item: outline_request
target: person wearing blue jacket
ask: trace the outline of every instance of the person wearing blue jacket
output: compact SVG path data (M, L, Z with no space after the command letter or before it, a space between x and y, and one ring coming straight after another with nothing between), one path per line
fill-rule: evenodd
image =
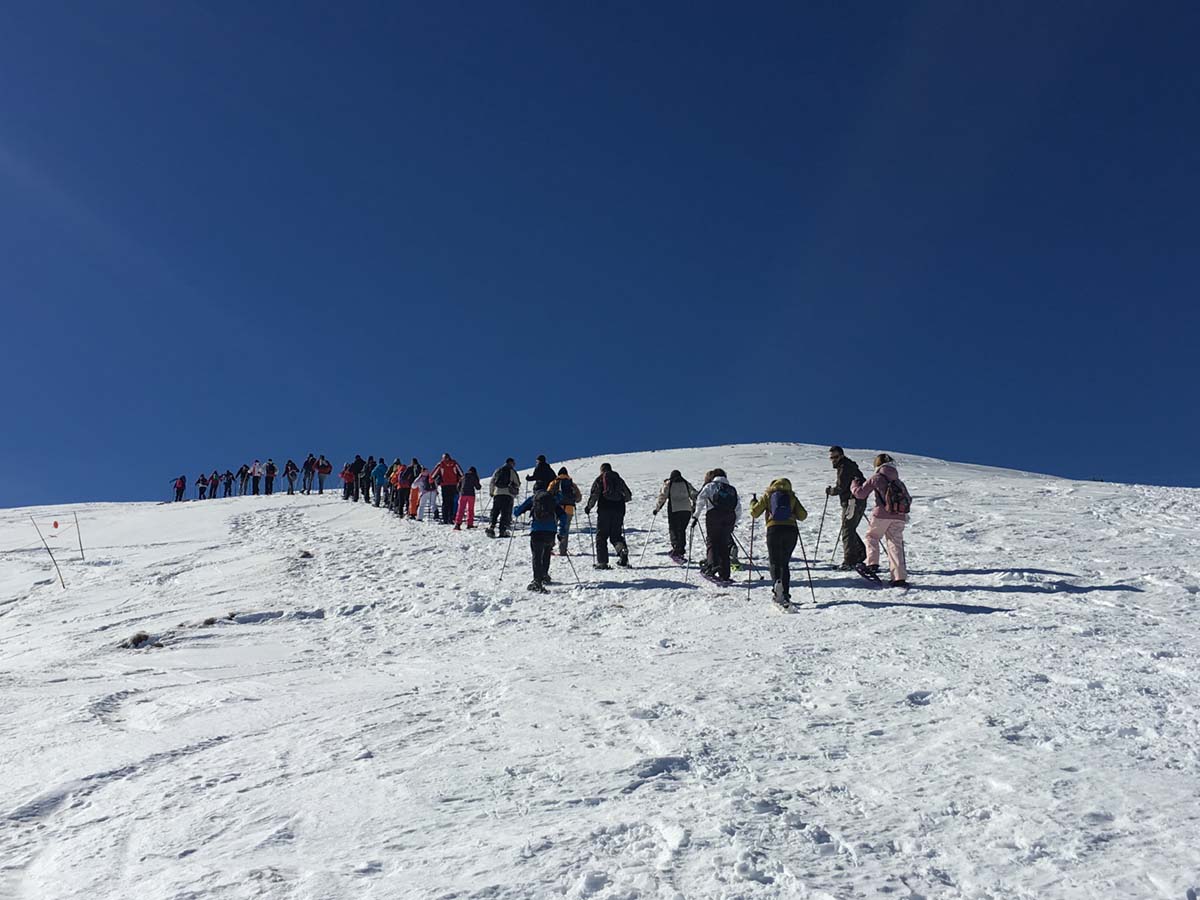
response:
M529 496L513 513L514 517L518 517L528 511L532 513L532 519L530 531L530 544L534 578L526 589L540 593L548 593L544 585L551 582L549 571L552 549L555 542L559 514L563 512L554 495L543 489L539 489Z
M380 505L383 486L387 483L388 465L381 455L379 462L370 472L374 488L374 505L378 508Z

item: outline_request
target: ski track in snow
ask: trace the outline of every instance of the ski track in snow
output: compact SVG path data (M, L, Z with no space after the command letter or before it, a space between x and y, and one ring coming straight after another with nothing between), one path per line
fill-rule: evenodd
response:
M519 898L866 897L935 898L1180 897L1200 884L1200 747L1196 655L1200 491L1091 483L908 457L900 468L916 499L908 537L912 591L871 588L854 574L814 568L818 605L811 607L802 562L793 564L793 596L807 607L787 617L772 608L767 580L720 590L669 562L662 520L640 568L594 573L581 536L571 540L583 589L556 556L550 596L530 595L528 539L518 532L503 585L496 585L507 542L406 520L335 495L222 500L215 503L77 505L88 557L59 552L69 591L60 590L24 510L0 510L0 742L6 762L0 788L0 898ZM780 474L791 477L811 515L801 534L811 551L830 474L823 447L775 444L608 456L636 494L625 524L636 563L660 480L675 466L697 483L705 469L722 464L745 499ZM601 458L568 464L585 491ZM819 554L827 564L837 523L829 517ZM138 630L162 647L119 648Z

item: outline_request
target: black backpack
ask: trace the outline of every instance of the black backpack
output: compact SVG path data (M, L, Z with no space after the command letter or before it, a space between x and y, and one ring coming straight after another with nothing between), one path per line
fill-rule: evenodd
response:
M546 490L538 490L533 496L531 507L533 521L542 522L555 521L557 504L554 497Z
M711 503L714 510L727 510L731 511L736 508L738 501L738 495L736 489L731 485L725 482L716 482L717 485L711 497Z
M559 505L566 506L574 505L577 501L573 480L565 476L558 479L556 499Z
M628 502L632 499L632 495L628 487L620 476L614 472L609 472L601 475L603 499L614 502Z

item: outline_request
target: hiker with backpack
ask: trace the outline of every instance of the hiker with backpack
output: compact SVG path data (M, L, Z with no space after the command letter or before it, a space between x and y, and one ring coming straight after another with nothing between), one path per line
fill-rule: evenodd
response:
M202 500L206 499L206 495L208 483L207 476L202 472L196 477L195 482L197 489L197 499Z
M866 535L866 562L856 567L860 574L873 581L879 581L879 550L881 540L886 542L891 575L891 587L907 588L903 530L911 507L911 497L906 487L899 477L897 465L892 457L884 452L874 458L875 473L864 482L861 478L852 483L851 490L856 499L865 500L874 492L875 502Z
M352 495L353 485L356 480L352 467L352 463L348 462L344 464L339 476L343 483L343 492L342 499L346 501L350 500Z
M454 519L456 510L459 484L463 477L463 471L457 462L448 453L444 453L434 470L435 483L440 486L442 503L441 510L441 519L444 524L450 524Z
M174 498L175 502L179 502L184 500L184 494L186 490L187 480L185 476L181 474L174 482L175 497Z
M679 470L673 470L664 482L653 512L654 517L666 505L671 547L670 558L677 563L683 563L686 553L687 531L688 522L693 513L698 492L682 475Z
M215 469L209 476L209 499L217 499L220 485L220 474L218 470Z
M273 495L273 484L278 472L277 466L274 464L273 459L269 458L263 469L265 481L265 495Z
M232 496L234 476L233 472L227 469L225 473L222 474L223 497L228 498Z
M244 496L247 491L247 485L249 478L249 466L243 463L236 474L239 482L238 496Z
M866 559L866 548L856 531L865 511L865 503L854 496L850 488L855 480L862 481L863 475L856 462L846 457L842 448L836 445L829 448L829 459L837 474L834 484L826 488L826 495L839 497L841 507L841 530L839 539L843 548L843 562L839 568L844 571L853 570Z
M530 544L533 572L533 580L528 586L528 590L540 593L548 593L544 585L551 582L549 571L552 549L554 545L558 517L562 510L551 493L544 489L536 489L514 512L514 516L519 516L527 511L531 511Z
M559 510L557 514L558 526L557 535L559 556L567 556L570 530L576 504L582 501L582 493L571 477L566 467L560 467L555 479L548 484L547 490L555 499Z
M499 537L508 537L511 525L514 502L520 491L520 479L515 467L514 458L507 458L504 465L498 468L491 477L489 491L492 501L489 525L485 532L489 538L497 537L497 525L499 525Z
M632 493L620 475L613 471L610 463L602 463L600 473L592 485L585 511L589 516L593 506L598 508L596 525L595 544L596 559L593 568L604 570L611 568L608 563L608 542L618 553L618 566L629 567L629 554L623 531L623 527L626 505L632 498Z
M549 465L544 455L537 456L537 463L533 471L525 480L533 483L533 490L546 490L555 477L554 470Z
M705 562L699 565L702 575L727 584L730 580L731 561L730 556L734 530L741 513L740 501L737 490L729 482L724 469L718 468L706 473L704 485L697 495L691 527L695 528L701 515L705 515L707 551Z
M424 521L427 513L431 520L436 516L438 493L432 477L432 470L425 470L419 474L414 484L419 497L418 506L416 517L418 521Z
M316 466L316 459L310 451L302 465L302 470L301 493L306 494L310 494L312 485L314 479Z
M474 524L476 497L477 491L481 489L481 483L475 466L470 466L464 475L459 485L458 505L455 519L454 530L461 530L463 520L465 515L467 522L467 529L474 529Z
M323 490L325 482L325 478L332 473L333 468L332 463L325 458L323 454L318 459L316 467L317 480L319 488L319 494L323 494ZM309 494L311 491L311 483L310 485Z
M294 495L296 479L300 472L299 467L290 457L285 464L283 473L288 483L288 487L287 491L288 495Z
M424 469L415 456L407 468L403 478L407 480L410 486L408 505L408 516L416 519L420 500L420 491L417 481Z
M376 508L380 506L382 498L383 487L386 481L388 466L385 460L381 457L376 464L370 471L370 477L373 490L373 503Z
M771 482L766 491L751 504L750 513L754 519L766 513L766 540L770 573L774 591L774 601L785 607L790 601L790 560L798 540L798 523L807 519L807 512L794 493L789 478L780 478Z
M249 473L253 495L257 496L259 492L260 483L263 472L262 466L256 458L249 468Z
M349 496L353 501L358 502L360 494L362 472L366 465L366 461L362 458L360 454L356 454L354 460L350 463L349 470L353 477L350 483L350 491Z

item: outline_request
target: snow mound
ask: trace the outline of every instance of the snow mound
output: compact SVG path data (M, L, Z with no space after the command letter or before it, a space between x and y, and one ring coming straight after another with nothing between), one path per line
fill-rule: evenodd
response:
M769 444L629 454L566 462L584 489L607 458L635 493L626 522L635 568L592 571L585 534L572 537L574 567L556 556L550 595L528 594L528 541L509 542L406 520L334 496L247 498L183 504L96 504L76 506L87 558L56 549L68 590L61 590L26 510L0 510L0 751L8 762L0 787L0 898L689 897L1180 897L1200 886L1200 712L1195 637L1200 629L1200 491L1088 483L901 455L901 473L915 496L908 541L912 591L881 589L830 567L834 517L815 546L829 468L824 447ZM786 474L811 514L802 531L818 602L788 617L773 608L767 580L718 589L668 560L663 522L649 516L661 480L675 467L694 481L719 464L746 498ZM793 597L809 597L803 563L793 563Z

